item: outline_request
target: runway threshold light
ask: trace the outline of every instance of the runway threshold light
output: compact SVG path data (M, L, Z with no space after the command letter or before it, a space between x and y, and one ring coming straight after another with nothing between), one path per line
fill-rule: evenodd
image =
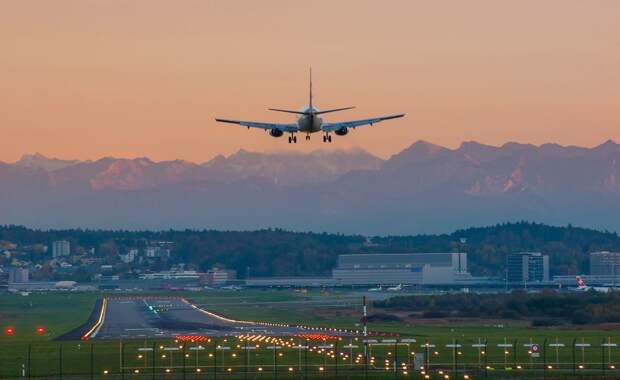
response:
M4 330L5 335L13 335L14 333L14 328L12 327L6 327Z
M43 327L37 327L35 331L37 335L41 335L45 334L45 328Z

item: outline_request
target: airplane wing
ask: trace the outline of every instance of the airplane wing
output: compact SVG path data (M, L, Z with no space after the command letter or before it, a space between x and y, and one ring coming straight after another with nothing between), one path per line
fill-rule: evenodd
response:
M216 118L217 123L218 122L236 124L250 128L256 128L268 130L272 130L276 129L280 130L284 132L298 132L298 128L297 124L293 123L288 124L268 123L263 122L243 121L232 120L224 119L220 119Z
M344 127L349 128L354 128L365 125L372 125L379 122L386 120L398 118L405 116L405 114L396 114L398 115L393 115L381 117L342 122L328 123L324 123L322 126L322 130L329 132L338 130Z

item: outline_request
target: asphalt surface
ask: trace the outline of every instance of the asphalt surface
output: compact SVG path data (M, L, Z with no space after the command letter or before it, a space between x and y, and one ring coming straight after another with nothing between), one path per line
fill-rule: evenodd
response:
M312 333L313 331L298 327L282 326L273 326L228 320L201 310L179 298L108 298L107 306L102 324L92 339L115 339L164 338L187 335L218 336L233 336L243 334L259 334L275 336L290 336L298 334ZM337 335L346 335L341 332Z

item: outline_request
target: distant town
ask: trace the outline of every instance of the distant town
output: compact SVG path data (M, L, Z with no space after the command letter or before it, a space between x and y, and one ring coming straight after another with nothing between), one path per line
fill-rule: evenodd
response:
M3 239L0 243L0 286L10 289L34 290L49 289L70 289L74 288L91 289L93 284L98 284L98 289L110 289L119 288L115 281L128 280L137 283L141 280L171 281L182 280L193 280L202 285L223 285L236 280L236 271L215 268L203 273L188 269L182 264L169 264L173 243L165 241L144 241L140 247L130 247L119 251L118 247L110 243L97 247L85 247L66 240L53 240L49 246L43 243L20 245ZM161 284L162 289L173 289Z

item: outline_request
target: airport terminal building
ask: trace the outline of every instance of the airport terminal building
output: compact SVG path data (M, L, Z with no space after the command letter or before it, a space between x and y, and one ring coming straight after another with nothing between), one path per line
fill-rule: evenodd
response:
M620 252L599 251L595 252L591 252L589 255L590 269L590 274L594 276L607 276L618 277L620 274Z
M339 256L337 266L332 272L333 281L341 285L379 285L383 284L424 285L450 285L469 280L471 276L467 270L467 253L419 253L393 254L348 254Z

